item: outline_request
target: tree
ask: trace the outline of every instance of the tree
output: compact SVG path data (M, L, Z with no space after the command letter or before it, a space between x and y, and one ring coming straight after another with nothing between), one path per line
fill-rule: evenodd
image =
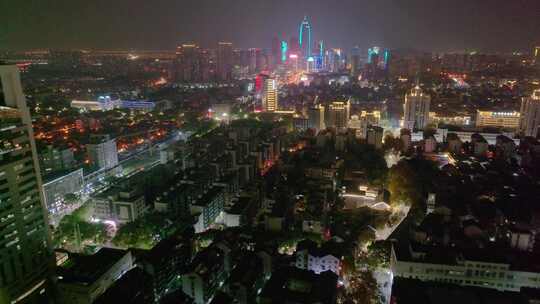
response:
M64 202L69 205L75 204L76 203L80 200L80 196L76 194L72 193L68 193L64 195Z

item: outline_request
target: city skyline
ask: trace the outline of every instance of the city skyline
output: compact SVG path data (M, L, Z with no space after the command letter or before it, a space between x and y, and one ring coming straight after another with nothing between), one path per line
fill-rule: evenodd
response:
M196 42L203 46L214 46L220 41L229 41L242 48L255 47L269 48L274 35L284 33L289 37L297 36L298 27L304 16L309 16L314 29L312 41L325 40L328 46L349 49L357 45L364 48L376 45L392 48L409 48L438 51L459 51L470 50L510 52L516 50L529 50L540 41L540 21L535 17L540 8L538 3L518 1L492 1L488 11L480 1L457 0L451 3L433 3L423 0L409 1L405 4L392 1L369 2L344 0L337 4L320 1L296 1L292 3L281 1L236 1L232 3L221 1L172 1L166 0L150 3L120 0L110 4L100 0L90 5L75 1L61 1L52 5L44 3L8 3L0 16L9 25L0 29L0 49L70 48L135 49L171 49L179 43Z

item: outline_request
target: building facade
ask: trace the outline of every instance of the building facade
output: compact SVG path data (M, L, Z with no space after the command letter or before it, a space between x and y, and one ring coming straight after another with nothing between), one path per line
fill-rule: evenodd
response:
M41 303L40 295L46 286L49 277L52 260L49 245L49 233L45 208L41 191L41 179L31 119L21 85L19 72L16 66L0 65L0 123L1 127L0 136L1 145L0 150L0 234L2 246L0 248L0 303Z
M528 136L537 137L540 126L540 90L535 90L530 97L524 97L522 100L520 112L521 113L520 130L524 136Z
M118 152L116 143L116 139L112 139L107 135L93 138L92 143L86 145L87 152L90 163L100 169L106 168L109 169L115 167L118 163Z
M520 122L520 112L504 112L482 111L477 111L476 118L476 127L500 127L514 129L518 129Z
M350 114L350 103L347 101L335 101L328 106L328 110L326 114L326 126L340 130L347 128L349 120Z
M278 105L278 89L277 80L273 79L266 79L265 82L264 86L263 99L263 105L264 111L269 112L273 112L277 110L278 110L279 106Z
M424 129L428 125L429 121L429 113L430 107L431 97L423 92L421 88L418 85L412 89L411 92L405 95L404 112L403 127L410 130L417 129Z

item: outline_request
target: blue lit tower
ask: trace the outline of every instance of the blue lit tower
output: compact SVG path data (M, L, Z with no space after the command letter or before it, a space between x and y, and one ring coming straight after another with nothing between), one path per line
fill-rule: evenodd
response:
M281 40L281 63L285 63L287 60L288 46L287 41L283 40L282 42Z
M312 56L312 28L311 24L308 19L306 15L300 25L299 32L299 45L300 49L304 51L304 56L306 59L311 56Z

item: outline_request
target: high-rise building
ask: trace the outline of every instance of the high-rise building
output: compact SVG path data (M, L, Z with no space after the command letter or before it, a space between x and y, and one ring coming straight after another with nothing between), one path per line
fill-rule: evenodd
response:
M272 64L274 67L281 63L281 43L277 35L272 38L271 48Z
M281 58L280 59L280 63L282 64L286 63L288 55L288 45L286 41L284 40L282 41L281 42L281 50L280 54Z
M429 121L429 113L431 97L423 92L419 85L416 85L411 91L411 92L405 95L404 112L404 128L411 130L416 129L424 129L428 125Z
M325 61L326 63L326 69L331 72L339 72L341 69L343 64L343 60L342 53L341 49L328 49L326 52L326 57L327 57Z
M262 53L261 49L253 48L251 48L248 55L249 59L248 58L249 73L253 74L261 71L262 69Z
M520 122L520 130L523 135L527 136L538 137L539 133L540 123L540 90L535 90L530 97L524 97L522 100L520 112L521 121Z
M188 83L193 82L200 81L200 68L199 51L199 47L195 44L183 44L182 46L178 46L176 52L176 60L175 64L176 68L176 81L181 82L186 82Z
M265 111L269 112L273 112L277 110L278 108L278 88L277 81L274 79L270 79L270 78L265 80L264 90L263 95L263 107Z
M351 63L351 68L350 73L352 77L358 76L358 75L360 68L360 48L358 47L356 47L352 49L351 56L351 60L350 65Z
M53 260L49 245L49 235L46 212L41 191L42 184L31 119L30 115L22 89L18 70L16 66L0 65L0 122L1 126L0 137L2 143L0 151L0 235L2 242L0 249L0 303L41 303L48 280Z
M375 46L376 47L369 48L368 51L368 58L367 60L368 64L373 64L377 65L378 63L380 52L380 48Z
M300 24L299 33L299 47L302 51L305 59L306 59L312 56L312 28L311 24L308 19L306 15Z
M88 156L90 163L100 169L105 168L109 169L115 167L118 163L118 152L116 143L116 139L112 139L107 135L103 136L97 136L93 137L91 143L86 146Z
M320 131L325 129L325 107L319 104L320 105L315 105L315 106L308 109L308 128L316 130L317 134Z
M233 48L232 43L228 42L219 42L218 46L217 67L217 73L220 81L228 81L232 80L233 56Z
M534 49L534 57L533 59L534 63L539 63L540 61L540 46L536 46Z
M347 101L335 101L328 105L328 110L326 113L326 126L339 130L347 128L349 120L350 112L350 103Z

